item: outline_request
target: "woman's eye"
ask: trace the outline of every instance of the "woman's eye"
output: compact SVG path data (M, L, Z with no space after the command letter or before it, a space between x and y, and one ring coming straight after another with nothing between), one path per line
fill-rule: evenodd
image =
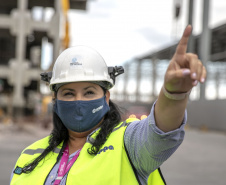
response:
M92 91L88 91L84 94L87 95L89 95L96 94Z
M69 92L65 93L64 92L64 96L70 96L74 94L70 92Z

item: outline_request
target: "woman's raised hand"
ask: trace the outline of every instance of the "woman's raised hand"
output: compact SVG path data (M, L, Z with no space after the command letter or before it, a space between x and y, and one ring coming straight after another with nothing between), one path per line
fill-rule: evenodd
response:
M197 86L198 82L204 83L204 82L206 78L206 69L201 62L196 54L186 52L187 50L188 41L192 31L192 29L191 25L188 25L185 29L182 37L176 49L176 51L168 66L166 73L165 72L164 86L167 91L173 93L182 93L187 92L191 90L193 86Z

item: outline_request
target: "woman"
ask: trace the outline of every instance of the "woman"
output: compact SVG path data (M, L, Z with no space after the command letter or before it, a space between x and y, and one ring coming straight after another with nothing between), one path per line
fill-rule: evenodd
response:
M54 127L52 132L49 136L34 143L24 150L18 160L15 166L11 181L11 185L17 184L35 184L54 185L59 184L63 185L80 184L104 184L123 185L144 184L161 185L165 183L159 170L160 165L176 150L181 143L184 137L184 127L186 120L186 107L190 90L199 82L204 83L206 76L206 72L205 68L195 54L186 53L188 39L191 33L191 26L187 26L166 72L163 86L158 98L152 108L150 115L145 119L141 120L131 119L121 122L120 114L117 107L110 99L110 94L109 89L113 87L115 81L115 77L122 73L122 68L114 67L107 68L104 60L97 52L90 48L83 46L72 47L62 52L56 61L53 72L43 76L46 81L50 81L50 88L54 93L54 106L53 121Z

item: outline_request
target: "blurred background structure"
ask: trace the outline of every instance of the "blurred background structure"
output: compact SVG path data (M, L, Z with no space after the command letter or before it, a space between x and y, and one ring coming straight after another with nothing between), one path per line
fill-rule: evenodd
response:
M73 20L69 21L68 12L72 10L87 12L89 2L85 0L58 0L60 1L48 0L39 1L31 0L9 0L0 5L0 123L14 123L27 120L30 121L40 121L46 124L50 121L51 109L51 94L46 84L40 81L40 73L44 71L51 71L56 58L62 50L72 45L71 41L76 35L72 34L70 29L73 24ZM226 66L226 21L214 28L210 28L209 23L209 12L211 11L210 0L204 0L201 6L202 15L201 26L202 30L200 34L190 36L188 51L196 53L202 61L206 67L208 72L208 77L205 85L199 85L192 90L188 107L189 124L193 126L213 129L218 130L226 130L225 118L226 96L226 78L225 74ZM187 0L187 6L183 5L184 0L173 0L172 33L176 40L166 47L154 51L150 51L119 64L125 67L125 74L119 77L118 81L112 91L112 99L123 106L124 118L132 115L140 118L144 115L147 115L161 88L163 81L163 75L170 60L175 50L180 34L180 16L185 8L187 12L187 17L186 24L194 25L194 10L196 6L196 2L192 0Z
M204 0L202 10L202 31L200 35L191 35L189 42L188 51L197 54L206 68L208 73L206 82L203 84L199 84L197 87L193 88L188 106L188 124L198 128L220 130L226 131L226 95L225 91L226 85L226 78L225 74L226 68L226 23L211 29L209 27L209 22L210 0ZM117 92L114 94L116 99L120 101L131 102L131 101L137 104L137 102L142 102L147 105L149 111L150 106L149 102L152 102L157 99L158 92L159 92L163 83L163 76L170 60L172 58L178 44L176 43L154 52L150 52L142 56L134 58L132 61L129 61L124 64L128 72L124 75L121 83L126 84L127 82L132 80L134 84L134 91L130 95L126 90L126 85L122 92ZM188 13L189 13L187 23L193 25L193 16L194 2L193 0L189 0ZM180 15L180 1L175 1L175 22ZM146 87L151 87L148 92L145 92ZM131 103L128 107L131 107Z
M42 72L44 63L52 63L56 58L61 50L67 48L69 44L69 31L67 13L68 9L75 9L86 10L86 0L38 0L8 0L0 4L0 94L0 122L17 121L28 116L33 117L48 113L48 105L51 100L49 94L45 94L41 89L40 74ZM51 70L51 66L44 66L48 69Z

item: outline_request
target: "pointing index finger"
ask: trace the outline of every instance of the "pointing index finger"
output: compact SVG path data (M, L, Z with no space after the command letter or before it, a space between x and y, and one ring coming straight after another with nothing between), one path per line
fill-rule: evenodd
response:
M188 41L192 31L192 26L190 25L188 25L185 29L182 37L181 40L180 40L178 45L176 49L176 53L174 54L182 55L186 53L187 49Z

